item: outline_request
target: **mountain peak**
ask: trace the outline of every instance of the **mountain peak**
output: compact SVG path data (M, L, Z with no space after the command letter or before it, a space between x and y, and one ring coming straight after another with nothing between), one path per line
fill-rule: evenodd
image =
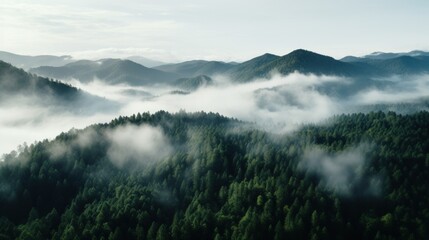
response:
M385 52L377 51L375 52L373 52L368 55L378 55L385 54Z
M297 49L284 56L295 57L322 57L326 58L333 59L332 57L326 56L318 53L303 49Z
M297 49L295 50L294 50L288 54L293 54L296 53L294 54L301 53L315 53L305 49Z
M125 58L127 59L142 65L150 68L166 64L165 62L155 60L140 56L132 56Z
M279 56L269 53L265 53L262 55L258 57L277 57Z
M348 64L334 59L334 58L303 49L297 49L265 66L266 70L263 72L269 73L272 69L276 69L279 73L284 74L288 74L297 71L305 74L309 73L316 74L348 76L354 74L355 71L352 66Z
M249 60L242 63L242 65L247 65L252 64L252 65L256 64L260 65L261 64L269 63L268 62L279 58L279 56L269 53L265 53L265 54L255 57ZM255 67L257 66L253 66L251 67Z

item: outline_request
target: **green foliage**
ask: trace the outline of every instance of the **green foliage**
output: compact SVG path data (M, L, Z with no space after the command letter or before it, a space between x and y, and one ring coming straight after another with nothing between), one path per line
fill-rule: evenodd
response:
M69 101L77 99L77 96L82 92L68 84L66 84L46 78L39 77L35 75L30 74L7 63L0 61L0 92L2 96L12 96L16 94L23 94L28 96L39 95L41 96L46 95L53 98L61 96L64 101ZM6 99L0 98L2 101Z
M177 114L159 112L154 114L145 113L116 119L107 124L94 125L82 130L75 130L61 134L52 141L43 141L21 149L4 157L5 161L0 162L0 239L23 239L31 238L46 239L375 239L426 239L429 235L429 191L426 181L429 171L428 161L429 157L429 113L425 112L404 116L393 113L378 113L343 115L332 118L331 123L323 126L305 126L298 132L288 135L277 135L255 130L252 125L211 113ZM377 174L382 180L380 194L375 196L362 195L343 196L320 187L320 178L297 167L307 146L317 145L331 153L338 152L362 142L369 142L374 146L362 171L367 174ZM153 164L144 164L118 168L111 162L106 153L110 143L103 137L106 131L127 124L156 126L162 129L176 150L171 155ZM96 137L89 147L77 147L72 144L80 136L92 131ZM49 150L58 144L71 147L60 159L53 157Z

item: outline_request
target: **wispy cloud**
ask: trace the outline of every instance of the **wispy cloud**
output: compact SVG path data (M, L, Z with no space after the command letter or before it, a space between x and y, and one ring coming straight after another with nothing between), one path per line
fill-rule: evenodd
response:
M315 122L319 121L339 112L338 106L334 100L310 87L326 82L339 81L344 81L343 79L335 77L327 77L307 76L296 73L285 77L275 75L269 80L264 80L242 84L233 84L227 78L219 77L215 78L215 85L197 91L187 95L177 95L165 94L153 99L146 101L138 101L130 102L121 110L123 114L129 114L135 109L146 109L153 112L160 110L165 110L174 112L180 109L184 109L191 112L196 111L206 111L219 112L225 115L249 121L254 121L267 126L271 125L276 127L283 124L282 131L289 131L304 123Z
M214 77L214 84L185 95L170 93L177 88L171 87L132 87L124 85L108 86L99 79L86 84L82 84L75 80L73 84L84 90L117 103L121 106L117 111L102 114L96 111L91 114L83 116L67 112L59 112L53 108L39 107L33 104L34 100L21 101L18 96L0 106L0 135L4 136L0 142L0 153L6 153L25 141L29 143L47 138L52 138L62 132L67 131L73 127L82 128L93 123L107 122L120 115L125 116L148 111L153 113L160 110L175 112L183 109L189 112L201 111L212 112L218 112L226 116L257 123L261 128L278 133L285 133L296 130L304 124L320 122L336 114L347 112L360 111L360 107L384 102L393 103L420 101L422 97L429 97L429 91L428 76L409 77L405 80L393 82L388 88L380 88L364 89L354 92L350 96L340 97L330 95L320 90L324 86L332 84L348 86L350 80L339 77L305 75L294 73L287 76L273 75L271 79L262 79L258 81L242 84L236 84L224 76ZM424 104L411 111L426 109Z
M390 86L384 89L374 88L364 91L358 93L354 96L351 97L351 102L358 102L361 104L393 103L404 102L414 102L420 98L429 97L428 91L429 89L429 75L425 74L420 75L396 76L381 80L385 81L390 82Z
M340 152L334 153L330 153L317 146L313 146L306 149L302 159L299 163L299 168L311 174L315 174L320 178L320 182L319 186L335 193L345 196L378 196L381 192L381 176L368 176L364 174L368 171L364 170L368 165L368 154L371 150L372 146L368 144L360 144L360 145L346 149Z
M106 133L107 137L111 143L111 145L107 153L110 160L118 167L122 167L127 164L131 163L148 164L162 160L170 154L172 150L168 138L163 133L162 129L146 125L139 126L131 125L124 126L121 126Z
M168 38L180 27L180 23L166 17L156 17L144 14L150 10L142 12L131 11L127 9L102 7L89 7L84 5L55 2L51 4L28 2L6 2L0 6L2 29L2 45L11 49L22 49L31 52L49 48L50 53L55 52L65 54L91 49L110 48L114 46L118 48L140 47L144 46L148 49L159 49L159 43ZM33 46L38 46L38 49L25 49L26 42Z

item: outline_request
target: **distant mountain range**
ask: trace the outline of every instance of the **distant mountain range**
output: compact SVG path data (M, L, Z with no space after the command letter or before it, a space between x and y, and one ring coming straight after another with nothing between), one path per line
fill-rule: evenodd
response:
M103 59L98 61L82 60L67 64L61 67L51 67L47 66L30 69L30 72L43 76L61 79L77 79L83 82L89 82L95 79L99 79L109 84L118 84L123 83L135 86L144 85L161 84L165 84L177 79L180 77L178 74L165 72L143 66L130 60L112 59Z
M77 61L83 59L76 59L71 56L67 55L62 56L46 55L28 56L30 55L21 55L3 51L0 51L0 60L11 64L15 66L20 68L27 69L34 68L42 66L63 66L69 63ZM129 60L150 68L166 64L165 62L158 61L147 58L140 56L130 56L123 59Z
M239 82L248 81L257 78L264 78L268 77L273 73L278 73L285 75L292 73L296 71L304 74L331 75L350 76L357 75L360 69L350 64L336 60L334 58L322 55L312 52L300 49L280 57L274 55L266 54L243 63L236 66L227 73L232 76L235 81L241 81ZM246 69L244 71L240 69Z
M283 56L279 56L267 53L239 64L234 64L216 61L189 61L181 63L157 66L156 69L174 73L187 77L191 77L202 74L207 76L226 75L230 77L232 81L241 82L245 82L260 78L267 78L273 73L278 73L286 75L296 71L305 74L328 75L333 75L349 77L375 77L408 74L419 74L429 72L429 53L421 51L415 51L408 53L376 53L368 55L364 57L357 57L349 56L339 60L324 55L301 49L299 49Z
M191 60L193 61L188 61L180 63L174 64L168 64L155 67L155 69L163 71L177 74L183 77L194 77L200 75L205 75L212 76L223 73L227 71L236 64L231 63L227 63L219 61Z
M36 59L41 59L39 64L44 63L51 66L46 66L31 68L30 72L43 76L65 80L74 78L87 83L95 79L99 79L109 84L119 84L123 83L134 86L160 84L167 84L174 85L176 80L182 78L193 78L203 75L210 77L221 75L229 77L234 82L246 82L262 78L268 78L274 73L285 75L295 72L306 74L325 75L333 75L358 78L387 77L393 75L407 75L429 73L429 53L422 51L414 51L406 53L387 53L377 52L362 57L348 56L338 60L331 57L301 49L299 49L283 56L279 56L268 53L262 55L241 63L230 63L218 61L195 60L172 64L157 65L163 63L140 57L129 57L130 60L112 59L102 59L97 61L83 60L67 63L70 59L66 56L61 57L45 56L49 61L43 60L42 56L21 58L13 58L17 66L31 66L27 60L31 58L35 66ZM60 64L64 64L64 66L55 66ZM151 68L146 66L156 66Z
M11 64L19 68L28 69L41 66L62 66L66 64L74 61L71 56L58 56L46 55L32 56L20 55L3 51L0 51L0 60Z
M281 57L268 53L238 64L234 64L216 61L205 61L199 60L183 62L183 63L163 65L156 67L156 69L178 74L187 77L193 77L197 75L205 75L209 76L222 75L230 76L233 81L240 82L245 82L257 78L267 78L272 72L277 72L284 75L297 71L303 73L350 76L357 75L361 72L367 71L355 65L333 59L333 58L308 51L299 49Z
M140 56L131 56L126 58L128 60L130 60L146 67L152 68L155 67L167 64L164 62L158 61L150 59Z
M6 62L0 61L0 105L7 104L16 104L18 100L21 103L25 103L33 105L39 104L48 108L61 108L64 110L68 110L79 113L91 114L96 111L107 111L118 106L115 104L105 99L90 94L67 84L30 74L21 69L17 68Z
M419 51L413 51L406 53L388 53L376 52L362 57L348 56L340 60L344 62L350 63L356 66L360 66L371 67L377 70L379 74L386 75L390 75L395 74L399 75L406 74L418 74L425 73L429 72L429 52Z
M389 52L391 53L379 52L374 52L370 54L364 56L360 58L360 59L364 59L383 60L390 59L399 57L404 56L416 57L429 56L429 52L422 51L418 50L414 50L414 51L399 53L395 53ZM347 58L352 58L359 59L359 58L360 57L348 56L340 60L347 61Z

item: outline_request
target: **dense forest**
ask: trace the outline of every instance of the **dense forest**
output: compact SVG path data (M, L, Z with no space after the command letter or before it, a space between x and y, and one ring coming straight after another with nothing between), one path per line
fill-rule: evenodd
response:
M67 101L73 101L79 98L78 94L82 94L82 92L76 88L64 83L50 79L41 77L28 73L21 69L17 68L6 62L0 61L0 94L1 92L0 100L4 101L8 98L17 94L43 96L49 97L58 101L60 100Z
M46 140L29 145L24 144L15 151L5 155L0 163L0 239L280 239L429 239L429 187L426 180L429 175L429 112L421 112L410 115L376 112L336 116L320 125L306 125L294 133L276 134L262 131L252 124L210 113L169 113L160 111L154 114L144 113L115 119L109 123L93 125L81 130L74 129L61 134L51 141ZM113 141L117 128L137 139L126 148L132 153L132 147L158 149L155 153L137 151L134 157L129 154L117 155L118 143ZM152 133L146 138L139 138L138 134ZM162 145L154 148L154 142ZM123 130L131 127L131 131Z

